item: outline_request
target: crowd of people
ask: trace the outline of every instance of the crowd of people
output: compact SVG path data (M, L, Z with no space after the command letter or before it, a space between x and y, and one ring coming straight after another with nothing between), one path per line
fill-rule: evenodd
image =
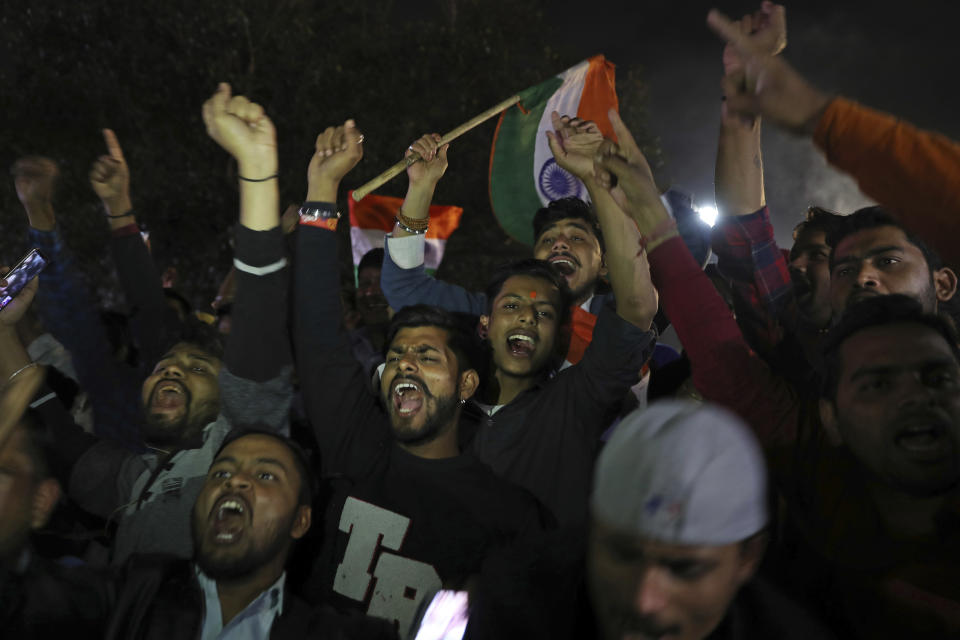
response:
M202 109L206 133L236 161L240 202L232 268L208 314L165 286L137 224L127 162L112 130L88 177L105 210L113 259L130 313L100 312L91 303L51 204L59 168L49 158L25 157L13 167L16 188L46 268L0 308L0 624L4 638L219 638L937 638L960 637L960 356L954 305L960 212L960 144L849 100L824 93L777 56L787 43L784 7L767 2L736 22L711 11L707 23L724 40L722 108L716 167L718 221L709 236L717 267L705 271L705 249L676 198L663 196L637 143L614 109L608 113L616 139L605 138L596 124L555 112L548 143L558 165L584 183L589 200L559 199L535 212L533 255L495 270L480 293L431 277L423 268L430 202L447 169L447 144L431 133L409 145L408 192L384 245L361 260L355 300L342 293L337 233L341 182L363 157L364 137L354 119L319 133L307 170L307 193L302 207L279 211L277 134L265 109L221 83ZM778 248L765 200L760 120L811 138L832 165L850 174L878 205L843 214L812 206L795 227L790 250ZM684 351L658 344L659 334L672 324Z

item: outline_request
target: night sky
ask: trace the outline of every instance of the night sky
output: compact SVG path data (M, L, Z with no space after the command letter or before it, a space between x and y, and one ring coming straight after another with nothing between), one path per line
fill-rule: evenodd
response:
M816 0L787 5L788 43L784 56L817 86L897 114L919 126L960 139L960 72L960 2L825 2ZM759 6L758 2L715 4L708 2L599 0L585 4L566 1L551 3L553 15L565 38L582 40L583 57L599 51L616 63L641 63L649 88L650 130L660 137L666 165L657 173L660 186L674 185L692 194L696 203L712 203L717 130L719 119L720 42L705 25L705 16L713 5L735 18ZM766 126L763 145L767 194L779 242L789 247L791 230L809 203L848 212L868 202L853 182L830 169L810 142L789 136Z

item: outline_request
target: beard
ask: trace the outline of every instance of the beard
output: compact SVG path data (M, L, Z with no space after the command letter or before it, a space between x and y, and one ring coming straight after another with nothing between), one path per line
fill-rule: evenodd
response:
M426 444L437 438L443 430L447 426L454 420L460 402L453 394L442 397L435 396L429 392L425 383L419 379L411 377L418 382L423 390L424 399L423 410L425 414L424 423L419 427L415 427L405 424L409 419L401 418L391 414L391 427L397 441L405 445L412 446ZM427 407L431 400L435 402L432 408ZM388 396L387 401L393 402Z
M178 446L201 432L203 427L210 422L214 421L219 411L219 403L200 402L194 407L193 398L189 390L184 385L183 390L186 397L184 411L179 417L172 419L162 414L154 413L149 410L153 403L155 390L151 393L145 408L146 412L145 421L142 433L144 442L161 448Z
M290 543L289 535L297 514L296 510L284 521L270 523L259 540L244 539L245 548L242 552L230 548L220 549L215 546L208 549L205 545L205 537L194 514L192 525L196 564L208 577L216 581L224 580L229 581L241 579L252 574L281 554L286 554ZM253 535L253 530L247 530L246 535Z

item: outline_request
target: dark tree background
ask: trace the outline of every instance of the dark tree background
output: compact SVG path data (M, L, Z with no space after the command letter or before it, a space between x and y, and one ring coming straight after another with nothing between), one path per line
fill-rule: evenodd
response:
M150 228L154 256L160 268L175 265L180 275L178 288L200 307L205 309L230 263L229 230L237 215L235 172L226 154L206 137L199 107L221 80L263 105L279 130L282 205L303 200L306 168L317 133L352 116L365 134L365 158L343 186L354 188L395 162L412 140L426 132L449 130L487 107L578 62L586 56L561 42L545 18L546 2L496 2L476 0L439 0L427 3L361 2L346 0L141 0L137 2L63 2L59 0L5 0L0 9L0 101L5 123L0 163L8 168L22 154L50 155L61 164L62 176L55 203L59 224L105 304L120 304L106 248L107 226L86 177L91 162L104 151L100 128L114 128L130 165L132 195L138 218ZM494 263L525 254L529 249L506 238L490 213L486 178L494 120L464 136L450 147L450 169L438 189L435 202L465 207L461 228L450 240L441 276L478 288ZM26 219L9 178L2 185L0 260L11 264L26 248ZM624 117L645 142L653 164L658 164L657 144L642 132L644 92L637 67L618 68L618 88ZM407 182L402 176L378 191L403 196Z

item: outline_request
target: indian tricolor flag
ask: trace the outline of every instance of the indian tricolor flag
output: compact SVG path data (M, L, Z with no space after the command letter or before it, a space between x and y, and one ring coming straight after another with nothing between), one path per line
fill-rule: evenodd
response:
M404 201L400 198L369 194L357 203L350 192L348 196L351 231L351 240L354 265L358 265L362 257L371 249L384 247L384 235L390 233L394 227L396 213ZM464 209L454 206L433 205L429 211L430 217L429 226L426 236L425 258L424 263L428 270L436 270L442 260L446 242L458 225Z
M492 147L489 176L490 199L494 213L505 232L513 238L527 244L533 244L532 218L536 211L550 201L569 196L587 198L586 188L579 180L557 165L549 149L545 131L552 130L551 112L595 121L607 138L615 139L607 114L609 109L618 107L615 85L615 66L600 55L596 55L544 82L522 92L520 104L504 111L499 120Z

